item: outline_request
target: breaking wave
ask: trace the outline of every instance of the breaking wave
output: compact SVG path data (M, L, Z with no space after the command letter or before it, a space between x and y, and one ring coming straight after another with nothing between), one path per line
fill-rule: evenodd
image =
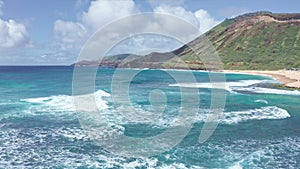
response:
M283 119L291 117L290 115L285 109L279 108L275 106L268 106L266 107L265 107L253 109L242 111L238 111L224 112L220 114L219 118L219 122L222 124L236 124L252 120L270 120ZM199 121L206 121L208 117L211 114L207 113L199 113L198 120Z
M174 87L196 88L218 89L223 89L227 91L232 93L241 92L264 93L262 94L272 94L291 95L300 95L300 91L296 90L291 90L275 89L271 88L257 87L253 85L255 85L269 83L278 83L274 80L239 80L241 81L233 82L224 82L208 83L210 82L204 83L185 83L169 84L169 86Z
M21 99L22 103L23 102L31 103L32 107L30 107L40 111L65 111L69 112L72 111L76 111L76 109L74 103L74 97L78 97L76 96L62 95L53 95L55 96L43 97L33 98ZM94 95L97 106L100 110L106 109L109 107L108 103L109 102L103 98L108 96L109 98L110 94L102 90L99 90L92 94L93 95Z

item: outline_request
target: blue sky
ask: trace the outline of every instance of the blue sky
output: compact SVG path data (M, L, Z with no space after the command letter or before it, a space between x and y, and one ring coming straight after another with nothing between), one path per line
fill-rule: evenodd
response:
M274 0L270 1L254 0L228 0L224 1L220 0L139 0L118 1L114 0L109 1L72 0L28 0L24 1L16 0L0 0L0 64L62 64L70 64L75 61L84 42L100 27L108 23L121 17L133 14L147 12L160 12L175 15L192 22L195 20L200 23L199 29L203 32L211 28L225 19L245 13L259 11L270 11L276 13L299 13L300 9L300 0ZM121 44L118 53L126 52L127 48L134 48L135 43L149 44L143 42L139 36L138 41L133 41ZM163 47L162 51L171 50L181 45L178 43L170 43L170 45L156 45ZM158 37L154 37L153 42L159 43ZM128 52L135 52L128 49ZM141 44L137 45L141 48Z

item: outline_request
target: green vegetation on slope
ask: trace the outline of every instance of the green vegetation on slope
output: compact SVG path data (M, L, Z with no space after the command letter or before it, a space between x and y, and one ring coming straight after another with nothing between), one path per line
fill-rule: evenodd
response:
M300 67L300 14L272 14L268 12L261 12L257 13L247 14L231 19L227 19L204 35L210 40L217 51L224 65L223 65L225 69L256 69L269 70L280 69L290 67ZM186 48L183 57L187 62L195 61L192 53L190 49ZM197 45L198 44L194 44L190 46Z

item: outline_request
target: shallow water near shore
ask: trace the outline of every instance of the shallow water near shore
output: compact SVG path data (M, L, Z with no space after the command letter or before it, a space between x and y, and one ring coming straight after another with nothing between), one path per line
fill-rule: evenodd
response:
M300 158L300 120L299 91L288 91L277 89L268 89L258 85L265 83L278 83L270 78L244 74L226 74L226 83L225 88L217 90L225 90L227 95L224 113L220 115L219 124L212 136L205 142L200 144L198 140L200 132L209 113L212 87L207 72L193 71L197 84L188 83L182 84L178 83L163 70L138 70L124 69L123 72L130 71L140 71L138 75L131 81L129 90L131 103L141 114L146 113L150 106L149 95L152 90L157 89L165 92L167 101L166 109L162 117L155 121L134 123L127 119L121 118L120 112L116 111L111 96L111 81L116 69L104 68L99 68L96 79L95 97L97 101L97 106L102 110L101 114L108 122L116 127L120 133L131 137L143 138L158 134L170 127L170 122L175 120L180 108L180 87L189 88L195 88L199 90L200 105L198 114L194 119L192 128L184 139L173 148L161 154L145 158L130 158L111 153L93 142L80 125L72 97L72 85L73 67L64 66L32 67L17 67L1 66L0 71L0 127L0 167L24 168L43 167L66 168L172 168L299 168ZM185 71L172 71L178 74L185 73Z

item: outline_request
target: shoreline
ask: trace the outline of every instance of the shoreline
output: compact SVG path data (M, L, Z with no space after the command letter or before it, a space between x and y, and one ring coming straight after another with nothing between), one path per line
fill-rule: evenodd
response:
M292 88L300 89L300 71L284 70L269 71L259 70L224 70L224 73L241 73L255 75L259 75L271 77L277 80L282 83L285 87Z

